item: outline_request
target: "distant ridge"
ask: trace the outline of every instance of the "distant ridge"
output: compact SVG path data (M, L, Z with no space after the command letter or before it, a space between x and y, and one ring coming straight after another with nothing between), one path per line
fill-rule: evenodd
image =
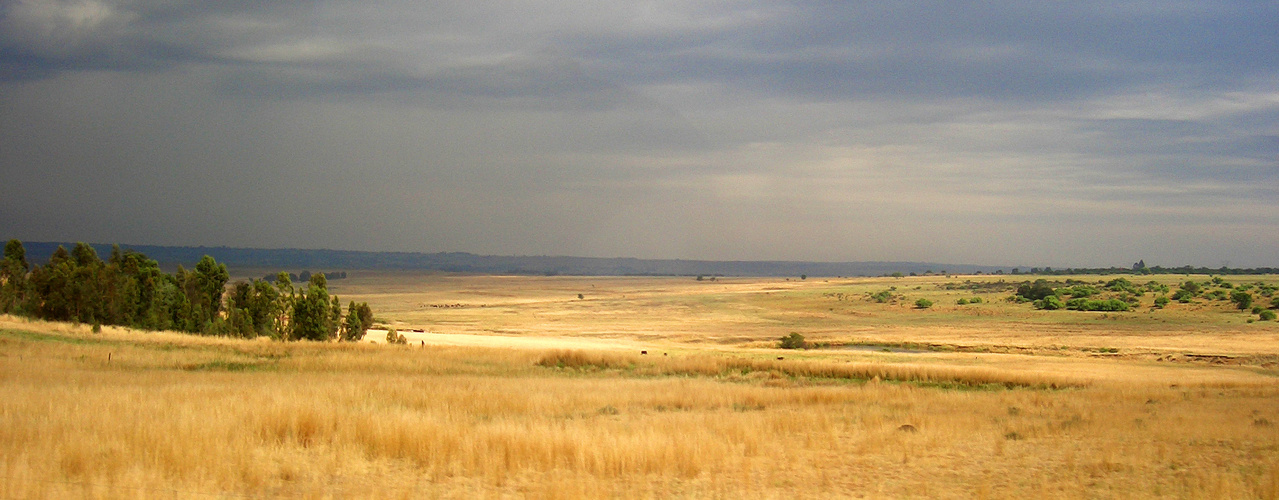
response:
M933 272L965 273L1007 271L1005 267L911 262L809 262L787 261L726 261L548 256L489 256L457 252L439 253L384 252L301 249L268 249L136 245L120 244L121 248L142 253L166 266L180 264L190 267L206 254L231 267L294 270L382 269L417 270L488 274L622 276L749 276L770 277L877 276L899 272L903 274ZM58 242L24 242L29 262L37 264L45 262L59 244L71 249L74 243ZM104 260L109 256L113 245L90 243Z

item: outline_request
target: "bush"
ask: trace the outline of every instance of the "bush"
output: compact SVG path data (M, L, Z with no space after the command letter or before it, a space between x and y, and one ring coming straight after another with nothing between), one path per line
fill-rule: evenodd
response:
M970 299L969 298L969 303L972 304L977 304L982 303L982 299L979 297L974 297Z
M407 338L400 334L399 334L397 330L393 328L389 328L387 333L386 342L389 344L407 344Z
M1072 299L1066 302L1066 309L1082 311L1095 311L1118 312L1127 311L1131 309L1127 302L1118 299L1100 300L1091 300L1080 298L1078 299Z
M779 348L784 349L801 349L806 348L806 342L803 336L796 332L792 332L788 336L782 337L779 341Z
M1016 295L1031 301L1039 300L1051 295L1055 294L1054 290L1050 283L1043 279L1039 279L1032 283L1024 283L1017 288Z
M1164 296L1159 296L1161 297L1156 298L1154 302L1154 306L1161 309L1167 306L1170 301L1168 297Z
M1073 298L1083 298L1098 294L1100 291L1093 287L1085 285L1077 285L1073 287L1060 290L1062 292L1068 294Z
M1259 314L1259 318L1263 321L1272 321L1276 319L1276 312L1272 310L1262 310Z
M933 301L923 298L919 298L915 303L915 307L919 309L925 309L929 308L933 305Z
M1055 310L1062 309L1065 305L1059 297L1055 295L1050 295L1034 302L1034 306L1038 309L1047 310ZM1082 298L1077 300L1083 300Z
M1250 308L1253 300L1251 293L1244 291L1235 291L1230 294L1230 301L1235 304L1238 309L1242 310L1246 310Z
M1142 291L1135 286L1135 285L1125 278L1120 277L1110 281L1105 284L1105 288L1111 291L1122 292L1127 292L1137 296L1141 295Z
M884 303L893 300L894 296L891 290L883 290L869 295L870 300L879 303Z
M965 305L970 304L968 300L964 298L962 298L957 300L956 304L959 305Z
M1188 281L1180 285L1179 293L1183 292L1187 293L1191 297L1198 295L1201 290L1201 288L1199 284L1193 281Z

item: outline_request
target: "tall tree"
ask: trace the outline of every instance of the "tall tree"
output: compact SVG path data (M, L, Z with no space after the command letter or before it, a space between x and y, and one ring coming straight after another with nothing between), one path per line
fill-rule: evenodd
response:
M72 304L71 287L75 264L69 252L63 246L58 246L50 257L48 263L33 270L30 277L34 298L30 301L32 313L43 319L59 321L67 321L72 319Z
M292 327L290 317L293 310L295 299L295 290L292 284L289 273L285 272L278 273L275 285L277 290L277 302L275 324L275 330L277 338L284 340L292 340Z
M328 338L336 338L339 332L341 325L341 310L340 299L335 295L331 297L330 311L328 321ZM322 273L320 276L324 276Z
M225 265L217 263L212 256L204 255L195 268L195 287L198 291L198 305L205 320L210 321L218 317L221 308L222 298L226 284L229 279L229 274Z
M372 313L367 303L356 303L352 301L348 305L347 314L342 326L341 333L341 340L346 341L361 341L372 324Z
M4 250L3 259L0 263L0 313L16 313L21 312L27 288L30 266L25 257L25 248L19 240L14 239L7 242Z
M299 295L294 301L292 319L292 338L300 340L330 340L330 332L335 331L329 326L330 321L331 301L327 289L327 282L323 274L316 274L311 276L310 282L305 292Z
M253 291L248 309L257 335L270 335L273 329L273 321L278 303L278 293L276 288L269 282L262 280L254 280L253 285Z

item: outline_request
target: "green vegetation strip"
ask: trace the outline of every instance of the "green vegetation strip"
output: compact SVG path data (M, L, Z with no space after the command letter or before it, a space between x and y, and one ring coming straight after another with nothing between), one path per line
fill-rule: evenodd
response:
M6 337L29 342L49 342L79 345L119 345L134 344L121 341L80 337L42 333L23 330L4 329L0 331L0 336Z
M1060 389L1087 386L1086 381L1058 379L1040 375L1001 371L987 368L883 364L869 363L843 363L808 361L762 360L700 356L673 358L649 362L625 355L560 350L548 352L535 363L542 367L580 369L615 369L632 371L641 374L710 376L744 375L753 372L766 372L793 377L866 381L871 380L906 382L935 387Z

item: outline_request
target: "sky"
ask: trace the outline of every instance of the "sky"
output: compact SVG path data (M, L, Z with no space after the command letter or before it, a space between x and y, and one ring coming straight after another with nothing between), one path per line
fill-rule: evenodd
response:
M876 2L774 0L584 1L274 0L0 0L0 239L138 244L725 260L898 261L1067 267L1127 265L1279 267L1279 2L1268 1Z

